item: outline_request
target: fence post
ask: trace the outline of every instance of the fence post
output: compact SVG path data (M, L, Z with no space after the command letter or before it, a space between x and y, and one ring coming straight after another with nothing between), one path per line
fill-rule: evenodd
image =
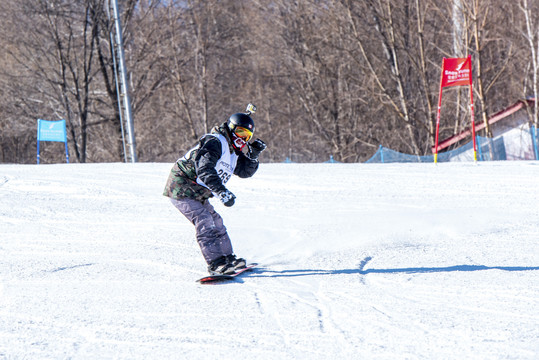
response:
M535 124L532 124L531 127L532 136L532 140L534 151L536 161L537 160L539 160L539 154L537 140L537 133L536 129Z
M477 147L479 155L479 161L484 161L483 155L482 152L482 147L481 138L477 135L476 134L476 139Z

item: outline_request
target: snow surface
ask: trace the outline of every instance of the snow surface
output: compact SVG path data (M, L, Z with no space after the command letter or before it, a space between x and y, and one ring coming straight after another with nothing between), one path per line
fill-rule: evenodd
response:
M254 178L230 180L229 189L237 195L236 205L230 209L212 201L225 220L237 254L264 267L234 282L218 285L200 285L194 281L206 274L206 266L195 241L193 227L161 194L172 164L98 164L0 165L0 359L474 359L539 359L539 162L492 162L488 163L393 164L262 164Z

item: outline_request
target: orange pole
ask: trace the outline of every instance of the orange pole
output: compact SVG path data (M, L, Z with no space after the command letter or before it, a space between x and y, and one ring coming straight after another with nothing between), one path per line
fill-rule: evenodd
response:
M467 55L470 63L470 109L471 113L472 131L473 143L474 157L474 161L477 162L477 153L476 136L475 129L474 112L473 93L472 74L471 55Z

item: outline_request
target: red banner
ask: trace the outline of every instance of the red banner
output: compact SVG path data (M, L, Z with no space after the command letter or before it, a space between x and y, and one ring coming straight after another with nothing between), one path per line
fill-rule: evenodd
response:
M444 87L455 86L469 85L470 89L470 112L472 132L474 156L474 160L477 161L477 157L475 131L473 98L471 55L470 55L466 58L443 58L442 67L438 107L437 111L436 128L434 152L434 162L437 163L439 132L440 118L442 99L442 91Z
M472 85L471 66L471 55L466 58L443 58L442 76L441 87L468 85Z

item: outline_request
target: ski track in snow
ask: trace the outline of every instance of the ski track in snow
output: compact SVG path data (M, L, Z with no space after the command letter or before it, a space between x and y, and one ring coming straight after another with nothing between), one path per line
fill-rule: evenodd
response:
M207 271L194 238L194 229L161 193L172 164L0 165L0 359L310 359L539 359L539 196L535 190L539 173L538 162L496 162L473 164L263 164L253 179L232 179L228 188L237 195L236 205L230 209L213 202L225 220L237 254L260 263L260 267L233 282L215 285L201 285L194 282Z

